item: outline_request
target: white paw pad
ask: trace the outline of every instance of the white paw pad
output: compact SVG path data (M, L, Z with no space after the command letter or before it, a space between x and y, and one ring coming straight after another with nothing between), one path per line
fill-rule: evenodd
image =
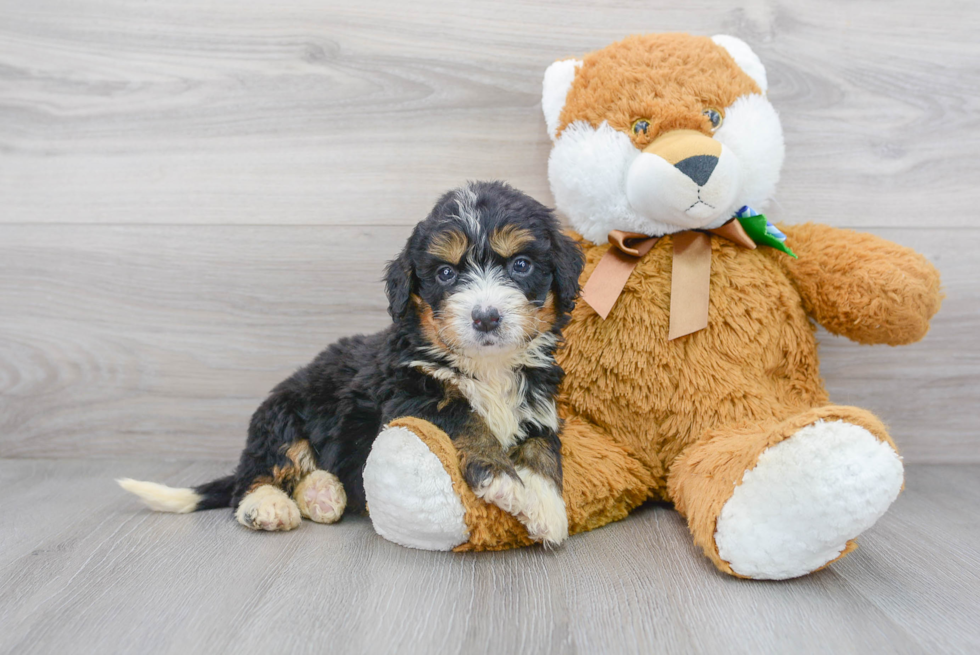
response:
M724 506L717 520L715 538L719 554L737 574L758 579L785 579L801 576L819 568L838 557L848 542L873 525L897 497L903 483L903 465L895 450L863 428L843 421L819 420L763 452L754 468L745 472L742 482Z
M253 530L276 531L287 531L296 528L301 523L301 516L298 506L285 492L278 488L270 485L261 485L243 498L236 511L235 516L239 523Z
M469 540L469 532L464 520L465 510L452 485L452 480L437 457L413 432L403 427L390 427L382 430L372 447L363 472L364 489L373 526L379 535L400 545L427 550L449 550Z
M347 498L343 485L335 475L324 470L316 470L304 477L295 490L293 496L302 516L319 523L334 523L340 519L346 506Z

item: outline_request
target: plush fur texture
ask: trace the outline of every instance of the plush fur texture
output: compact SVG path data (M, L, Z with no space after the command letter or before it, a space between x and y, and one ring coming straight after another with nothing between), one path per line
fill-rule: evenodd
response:
M182 512L225 506L236 508L236 518L250 529L287 530L297 526L301 515L321 523L335 522L344 511L361 511L366 507L362 473L370 448L383 425L400 416L424 417L451 436L468 485L528 523L535 539L557 545L568 533L561 493L562 473L556 395L563 373L553 357L576 297L583 256L548 208L503 183L473 183L446 194L413 233L400 256L387 267L386 287L393 324L380 334L343 338L275 388L252 417L247 443L235 474L192 489L176 490L150 483L120 482L156 510ZM498 491L509 480L511 494Z
M615 129L629 135L636 147L642 151L657 135L676 129L691 129L709 133L713 126L702 112L705 107L726 108L741 96L762 93L758 84L742 70L728 52L707 37L694 37L684 34L661 34L630 37L584 56L567 96L556 131L560 141L562 129L581 120L596 128L604 122ZM647 119L650 124L648 131L637 133L631 129L636 119Z
M567 214L574 228L595 244L605 243L609 231L615 229L658 236L688 229L713 229L725 223L742 205L764 210L775 188L785 153L778 115L760 90L767 84L761 63L748 46L733 37L694 37L670 34L629 38L585 57L581 62L557 61L546 73L542 105L555 145L549 160L549 178L558 206ZM684 157L664 157L658 142L685 132L701 136L704 143L715 143L719 152L703 180L680 161ZM709 111L719 111L722 121L716 127L707 116ZM692 143L689 162L705 152ZM753 68L754 76L740 70L738 60ZM622 93L622 85L630 84L630 93ZM575 79L568 84L568 74L575 73Z
M902 470L895 446L881 422L866 410L832 404L820 378L814 322L862 343L910 344L924 336L942 298L938 273L921 254L876 237L816 224L781 226L798 260L765 246L749 250L712 235L708 328L668 342L673 233L684 228L664 218L665 236L641 259L605 321L582 302L574 309L558 359L566 374L558 403L563 429L564 496L571 534L618 520L646 499L670 500L687 519L694 541L720 570L736 576L781 579L817 569L854 549L854 537L885 511L901 486ZM585 282L607 249L607 230L643 231L653 223L631 222L625 182L631 163L666 131L691 130L719 141L739 155L739 193L760 207L772 194L782 160L782 134L775 113L762 94L767 81L758 59L741 41L679 35L634 36L583 58L581 66L564 64L564 74L575 71L557 127L550 171L556 201L582 235L587 261L582 278ZM397 422L415 433L443 463L458 497L443 500L464 507L468 538L456 550L491 550L529 543L520 525L462 487L451 441L433 426L412 418ZM726 120L713 132L702 112L706 104L724 110ZM631 130L634 120L646 116L651 120L642 137ZM549 128L556 102L552 96L544 106Z
M378 437L367 460L363 475L365 491L371 511L371 520L376 532L388 540L406 546L426 550L448 550L468 541L470 534L465 519L466 511L459 497L468 492L473 495L456 464L450 468L457 475L452 478L434 452L440 452L444 458L457 458L448 436L430 424L424 424L445 438L445 444L426 444L417 435L423 429L412 430L405 426L403 418L386 427Z
M788 438L766 449L758 458L755 467L747 471L718 516L714 538L720 559L728 564L739 576L783 579L803 575L837 559L852 539L875 523L897 497L903 485L903 469L900 458L891 445L878 439L865 428L842 421L819 420L802 428Z
M774 419L760 423L717 427L689 447L672 467L667 495L686 518L695 542L721 571L742 577L781 579L791 576L787 572L795 569L795 575L801 575L828 563L807 567L806 561L819 544L815 540L808 543L797 542L798 547L812 551L798 551L799 559L791 561L787 552L756 552L750 557L756 562L770 565L767 571L764 566L744 567L739 571L720 555L717 542L719 517L743 480L756 466L762 455L779 444L786 443L815 424L822 422L845 422L871 435L895 454L895 446L880 421L869 412L858 408L828 404L795 414L783 420ZM835 521L846 522L878 517L884 508L857 506L849 507L853 514L833 517ZM789 516L804 516L813 509L805 504L795 504L793 498L784 497L783 518L776 527L785 527ZM857 546L845 543L858 535L833 533L835 537L843 537L841 556ZM862 499L844 492L837 500L837 508ZM743 533L754 534L760 540L765 523L743 528ZM813 493L806 501L828 505L832 495L822 498ZM770 543L787 539L788 531L779 535L769 534ZM820 471L822 461L809 463L813 471ZM803 494L807 489L807 480L804 476L800 481ZM864 433L850 433L842 437L864 437ZM895 458L901 478L901 464ZM863 462L857 461L851 464L859 467ZM834 492L826 488L819 491ZM743 560L750 558L743 553Z
M832 405L821 382L813 328L803 307L813 301L802 297L792 280L802 262L809 260L806 271L814 271L810 244L850 260L859 272L880 284L891 276L889 261L860 256L867 244L853 241L851 233L818 225L782 226L800 257L797 261L766 247L749 252L723 239L713 237L712 303L708 328L677 341L667 342L671 243L667 236L640 262L609 317L602 321L586 304L576 307L558 359L567 372L561 395L564 488L571 535L616 520L647 499L670 500L686 515L695 540L724 572L737 573L719 556L714 542L716 519L745 472L752 469L762 452L819 420L841 420L861 427L894 448L882 423L866 410ZM878 244L895 249L909 275L910 291L884 308L874 285L834 298L838 311L902 314L917 306L921 312L906 327L904 341L914 340L939 302L938 276L925 259L911 251L872 237ZM469 494L459 494L471 537L456 549L501 549L528 543L520 530ZM403 421L431 447L441 438L436 430ZM586 279L608 245L587 247ZM882 329L864 337L892 343L896 337L885 323ZM451 454L432 448L451 474L458 467ZM834 284L834 267L825 267L827 284ZM857 324L868 325L871 317L865 314Z
M549 135L554 141L557 137L560 118L568 92L575 79L578 69L582 64L581 60L570 59L556 62L547 69L543 83L542 96L542 109L545 116L547 130Z
M397 543L421 549L469 551L500 550L533 544L527 529L517 517L479 498L464 480L453 441L442 430L426 421L415 418L403 418L392 422L375 444L364 471L365 487L368 492L372 521L379 534ZM629 511L648 498L652 477L627 451L607 440L595 440L595 427L571 417L563 425L562 435L563 497L567 512L569 534L576 534L626 517ZM443 468L445 477L439 476L433 466L433 459Z

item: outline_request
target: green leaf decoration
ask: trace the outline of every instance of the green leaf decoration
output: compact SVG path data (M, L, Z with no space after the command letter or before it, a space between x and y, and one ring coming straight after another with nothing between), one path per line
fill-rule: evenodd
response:
M752 216L739 216L737 219L751 239L758 245L763 245L771 247L781 251L795 258L799 257L780 239L773 235L768 228L768 222L765 216L761 214ZM776 234L782 234L773 227Z

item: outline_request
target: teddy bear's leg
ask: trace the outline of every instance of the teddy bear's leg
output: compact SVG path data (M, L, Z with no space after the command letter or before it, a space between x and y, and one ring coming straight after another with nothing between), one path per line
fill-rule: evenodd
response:
M363 473L363 480L368 509L375 531L384 538L404 546L427 550L448 550L467 542L470 532L465 519L466 509L458 489L462 478L454 480L436 453L442 444L436 427L423 421L404 419L384 427L376 439L368 456Z
M711 432L687 449L671 468L667 489L676 506L686 517L696 543L720 570L742 577L761 579L785 579L801 576L825 566L855 549L854 538L873 525L897 497L903 485L903 466L894 445L880 421L869 412L853 407L827 406L808 410L785 421Z
M401 545L430 550L498 550L533 544L526 528L512 515L478 498L463 479L456 450L446 434L430 423L415 418L404 418L391 422L379 435L367 460L363 476L369 512L376 531L382 536ZM591 424L575 418L566 418L562 434L563 496L567 510L569 535L592 529L621 518L648 497L654 484L652 477L642 466Z

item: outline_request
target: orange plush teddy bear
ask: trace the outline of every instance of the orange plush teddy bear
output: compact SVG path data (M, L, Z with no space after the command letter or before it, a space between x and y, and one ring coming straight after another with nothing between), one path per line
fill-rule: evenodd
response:
M875 523L903 487L903 464L882 422L865 409L831 404L820 378L814 322L860 343L907 344L923 338L941 301L939 274L920 254L879 238L813 223L775 228L759 214L773 194L783 160L783 138L778 116L767 99L766 71L752 49L735 37L664 34L631 37L581 58L557 61L545 73L542 105L553 146L548 173L558 209L567 215L587 255L583 295L565 332L566 345L557 356L567 375L562 390L564 496L571 535L620 519L646 499L670 500L686 518L694 540L721 571L743 577L780 580L813 572L853 550L855 537ZM532 543L518 519L476 498L463 481L450 439L432 425L409 417L389 424L377 440L363 474L372 520L379 534L411 547L484 551Z

